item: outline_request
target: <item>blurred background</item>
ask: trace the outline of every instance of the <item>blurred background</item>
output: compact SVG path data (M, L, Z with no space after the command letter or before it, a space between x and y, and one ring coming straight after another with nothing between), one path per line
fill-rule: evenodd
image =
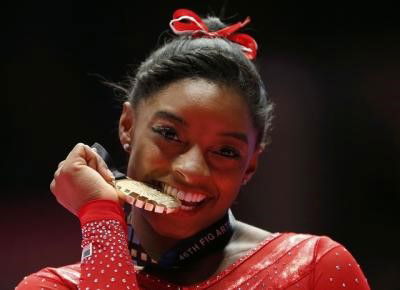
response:
M120 164L125 161L117 137L117 127L120 105L112 90L102 85L101 80L120 81L144 59L168 30L172 12L178 8L189 8L201 14L222 14L226 23L233 23L251 15L252 21L246 30L259 44L257 63L271 98L276 105L272 142L265 152L256 176L244 189L233 208L237 218L273 232L289 231L328 235L348 248L360 264L373 289L398 289L400 255L397 248L399 238L400 150L400 31L394 6L388 1L371 2L343 1L313 3L301 1L111 1L15 1L3 7L6 31L2 34L2 64L5 69L2 100L5 100L2 135L3 153L1 168L2 196L0 289L11 289L26 275L46 266L60 266L80 260L80 228L77 219L56 203L48 188L56 166L77 142L91 144L96 141L106 146Z

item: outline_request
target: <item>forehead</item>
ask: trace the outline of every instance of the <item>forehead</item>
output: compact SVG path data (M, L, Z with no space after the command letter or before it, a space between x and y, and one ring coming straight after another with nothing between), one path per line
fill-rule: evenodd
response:
M246 126L251 122L251 118L249 110L244 98L233 89L217 83L203 79L184 79L172 83L151 96L145 101L139 104L139 111L145 110L147 115L152 113L150 112L162 109L182 114L189 119L193 116L199 117L203 115L207 118L218 119L228 121L231 119L242 122Z

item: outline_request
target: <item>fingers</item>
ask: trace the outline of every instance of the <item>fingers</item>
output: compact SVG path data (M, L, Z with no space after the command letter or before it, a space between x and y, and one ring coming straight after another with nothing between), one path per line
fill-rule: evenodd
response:
M55 179L53 179L50 184L50 190L54 195L55 191L54 193L55 187Z
M68 155L65 161L61 167L66 167L73 170L75 168L81 166L88 166L96 171L108 182L112 182L114 179L114 177L106 164L102 158L97 153L95 149L87 145L82 143L78 143L71 151Z
M89 166L99 172L102 177L108 182L113 182L114 180L114 176L110 170L105 162L97 152L96 148L92 148L87 145L85 145L85 152Z
M62 167L65 161L66 160L64 160L60 162L57 167L59 168Z
M118 198L119 201L122 206L125 202L132 205L133 204L135 200L132 196L124 194L124 193L118 190L116 190L116 191Z
M53 180L51 181L50 188L51 192L55 193L54 192L55 186L56 181L55 181L60 174L61 171L64 163L65 163L65 160L62 161L58 164L57 169L54 174L53 176Z
M86 165L92 168L100 173L100 171L105 171L100 168L106 167L105 163L100 156L96 156L90 147L82 143L78 143L71 151L68 155L66 159L61 161L58 165L56 171L54 172L53 179L50 185L50 189L53 193L56 185L56 181L60 175L65 166L67 172L74 169L74 166L81 165ZM107 183L111 177L106 176ZM100 175L104 178L103 174Z
M62 169L63 165L65 162L65 160L61 161L58 165L58 167L54 174L54 178L57 178L59 176Z
M50 189L53 194L59 203L71 212L76 214L78 209L91 200L103 199L121 202L121 197L115 188L114 183L114 178L107 165L98 153L87 145L79 143L71 150L66 159L59 163L54 173L54 177L50 185Z

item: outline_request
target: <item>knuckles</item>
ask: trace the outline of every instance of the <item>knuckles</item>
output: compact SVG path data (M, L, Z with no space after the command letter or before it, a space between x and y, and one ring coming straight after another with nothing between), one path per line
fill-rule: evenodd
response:
M78 174L79 174L82 168L83 167L78 164L74 163L70 164L64 163L61 168L57 169L55 173L55 178L60 178L61 176L64 178L73 178Z
M50 184L50 191L54 194L55 187L55 183L56 183L55 179L53 179Z

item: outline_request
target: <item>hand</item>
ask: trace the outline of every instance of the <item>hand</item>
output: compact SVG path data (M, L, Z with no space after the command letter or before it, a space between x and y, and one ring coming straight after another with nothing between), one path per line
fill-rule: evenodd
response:
M90 201L100 199L113 201L123 203L124 199L123 195L120 193L111 185L114 180L114 178L104 161L95 151L87 145L79 143L72 150L64 161L60 162L58 168L54 174L54 177L50 185L51 190L58 202L71 212L76 215L79 209L85 204Z

